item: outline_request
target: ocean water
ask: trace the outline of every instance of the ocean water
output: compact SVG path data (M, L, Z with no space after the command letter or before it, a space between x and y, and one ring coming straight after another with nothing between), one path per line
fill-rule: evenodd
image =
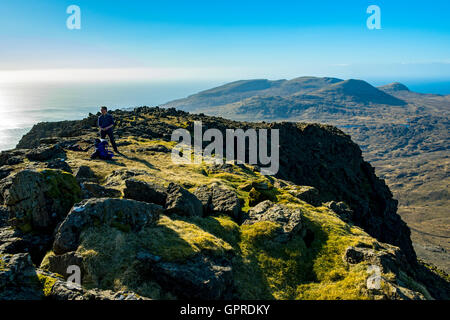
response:
M184 82L138 82L90 83L86 84L74 83L0 83L0 151L14 148L22 136L28 132L35 123L46 121L77 120L85 117L90 113L97 113L100 106L104 105L111 109L136 107L145 105L150 106L156 106L174 99L182 98L205 89L223 84L218 82L207 81L201 82L189 81Z
M0 151L14 148L22 136L28 132L34 124L44 121L54 121L82 119L87 116L89 112L94 113L99 112L99 106L104 105L111 109L126 108L141 106L155 106L174 99L183 98L191 94L223 84L223 82L215 81L199 81L169 82L128 82L94 83L0 83ZM426 93L450 94L450 81L415 81L400 81L414 91ZM393 81L378 81L379 85L386 84Z

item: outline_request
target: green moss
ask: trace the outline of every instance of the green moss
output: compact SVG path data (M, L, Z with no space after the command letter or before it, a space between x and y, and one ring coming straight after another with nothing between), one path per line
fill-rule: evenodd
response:
M64 171L49 169L44 170L40 171L49 187L49 190L46 192L46 196L53 199L58 199L60 206L64 211L73 206L73 204L80 201L82 196L81 189L77 181L73 175Z
M38 273L37 275L39 280L41 284L42 290L44 294L45 297L48 297L52 295L52 290L54 285L58 279L56 278L50 277L41 273Z

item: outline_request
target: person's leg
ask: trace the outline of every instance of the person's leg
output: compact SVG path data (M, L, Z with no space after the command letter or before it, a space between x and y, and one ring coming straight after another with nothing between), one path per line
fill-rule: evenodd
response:
M103 130L100 130L100 133L101 139L105 139L107 132Z
M110 128L107 132L108 135L112 146L114 151L117 152L119 152L117 148L117 145L116 145L113 133L113 130L111 129Z

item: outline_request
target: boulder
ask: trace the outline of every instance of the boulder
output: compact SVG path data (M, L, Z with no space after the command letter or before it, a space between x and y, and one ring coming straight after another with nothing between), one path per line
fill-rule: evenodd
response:
M319 206L321 203L319 195L319 192L315 187L305 186L289 185L282 188L285 190L290 194L297 198L310 204L314 206Z
M167 189L166 210L167 213L170 214L174 213L183 216L203 216L203 207L202 203L196 196L180 186L173 183L170 183Z
M199 187L194 191L194 195L202 202L204 210L205 215L210 214L224 214L230 216L236 220L240 220L241 206L241 201L237 196L235 192L225 187L218 184L214 184L210 186L203 185Z
M6 254L29 253L33 262L39 264L46 253L51 247L53 239L51 235L27 233L24 233L19 230L8 227L0 227L0 254Z
M73 251L72 252L68 252L60 255L48 254L45 258L40 267L47 270L57 274L61 275L66 279L69 275L67 271L69 266L74 265L78 266L81 271L81 275L85 274L84 273L83 266L83 257L79 254Z
M18 227L24 231L30 231L34 229L50 233L57 224L62 221L69 211L73 204L81 199L81 190L75 178L69 173L58 170L48 170L41 171L23 170L14 175L11 180L11 186L3 193L5 202L10 212L10 220L14 226Z
M351 221L353 216L353 212L348 205L344 202L341 202L331 201L326 203L323 205L335 212L342 220L347 222Z
M18 164L23 162L25 154L25 151L20 149L16 149L12 150L4 151L0 152L0 166L9 165L13 165Z
M55 159L48 162L47 163L46 167L50 169L59 169L66 172L72 173L72 170L68 163L66 162L62 159Z
M302 229L302 218L300 209L291 209L286 206L274 203L269 200L265 200L249 210L246 218L242 224L249 225L262 221L273 221L281 226L279 234L275 240L281 242L288 242L294 235L299 234Z
M26 154L27 159L31 161L47 161L56 158L65 158L66 156L65 151L57 144L49 146L45 145L41 146L35 149L30 150Z
M3 205L0 205L0 228L6 226L9 218L9 211L7 207Z
M122 192L119 190L102 186L96 183L90 182L85 182L80 184L84 199L93 198L119 198L122 196Z
M148 264L142 267L150 269L150 273L153 279L164 289L175 294L179 299L195 299L208 300L231 299L233 283L231 262L225 259L212 258L199 255L183 263L163 262Z
M43 294L37 278L36 271L32 262L29 254L23 253L17 254L0 254L0 300L38 300L43 298Z
M71 300L86 300L90 301L95 300L149 300L148 298L142 297L131 291L124 290L116 292L109 290L92 289L88 290L77 285L77 284L66 281L56 274L38 268L37 273L46 298L52 300L64 301Z
M55 254L62 254L76 250L79 244L79 238L80 234L83 229L94 225L103 224L115 227L127 231L140 231L144 226L155 224L164 208L158 205L146 203L133 200L123 199L97 198L99 199L92 199L84 200L72 208L66 218L58 228L53 245L53 250Z
M82 182L88 181L91 182L97 182L97 178L95 174L89 166L81 166L75 171L74 175L77 180L77 181Z
M425 300L425 298L432 299L432 297L426 288L421 284L415 281L415 273L408 262L406 257L399 248L386 244L381 245L375 242L373 247L361 246L350 246L346 249L343 257L344 261L350 264L355 264L364 263L368 264L367 271L369 275L366 281L366 286L369 292L369 295L379 299L421 300Z
M1 180L7 177L13 170L13 168L9 166L5 165L1 167L0 168L0 180Z
M158 204L164 206L166 202L167 195L164 186L154 183L150 182L146 182L134 179L129 179L125 181L126 188L124 190L124 197L129 199L133 199L139 201Z

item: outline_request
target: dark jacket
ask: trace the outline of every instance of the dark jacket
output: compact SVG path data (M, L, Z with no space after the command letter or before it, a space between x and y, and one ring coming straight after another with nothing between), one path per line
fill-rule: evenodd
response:
M110 126L110 125L114 125L114 119L112 115L108 113L105 115L100 115L98 118L98 125L100 128L104 128Z

